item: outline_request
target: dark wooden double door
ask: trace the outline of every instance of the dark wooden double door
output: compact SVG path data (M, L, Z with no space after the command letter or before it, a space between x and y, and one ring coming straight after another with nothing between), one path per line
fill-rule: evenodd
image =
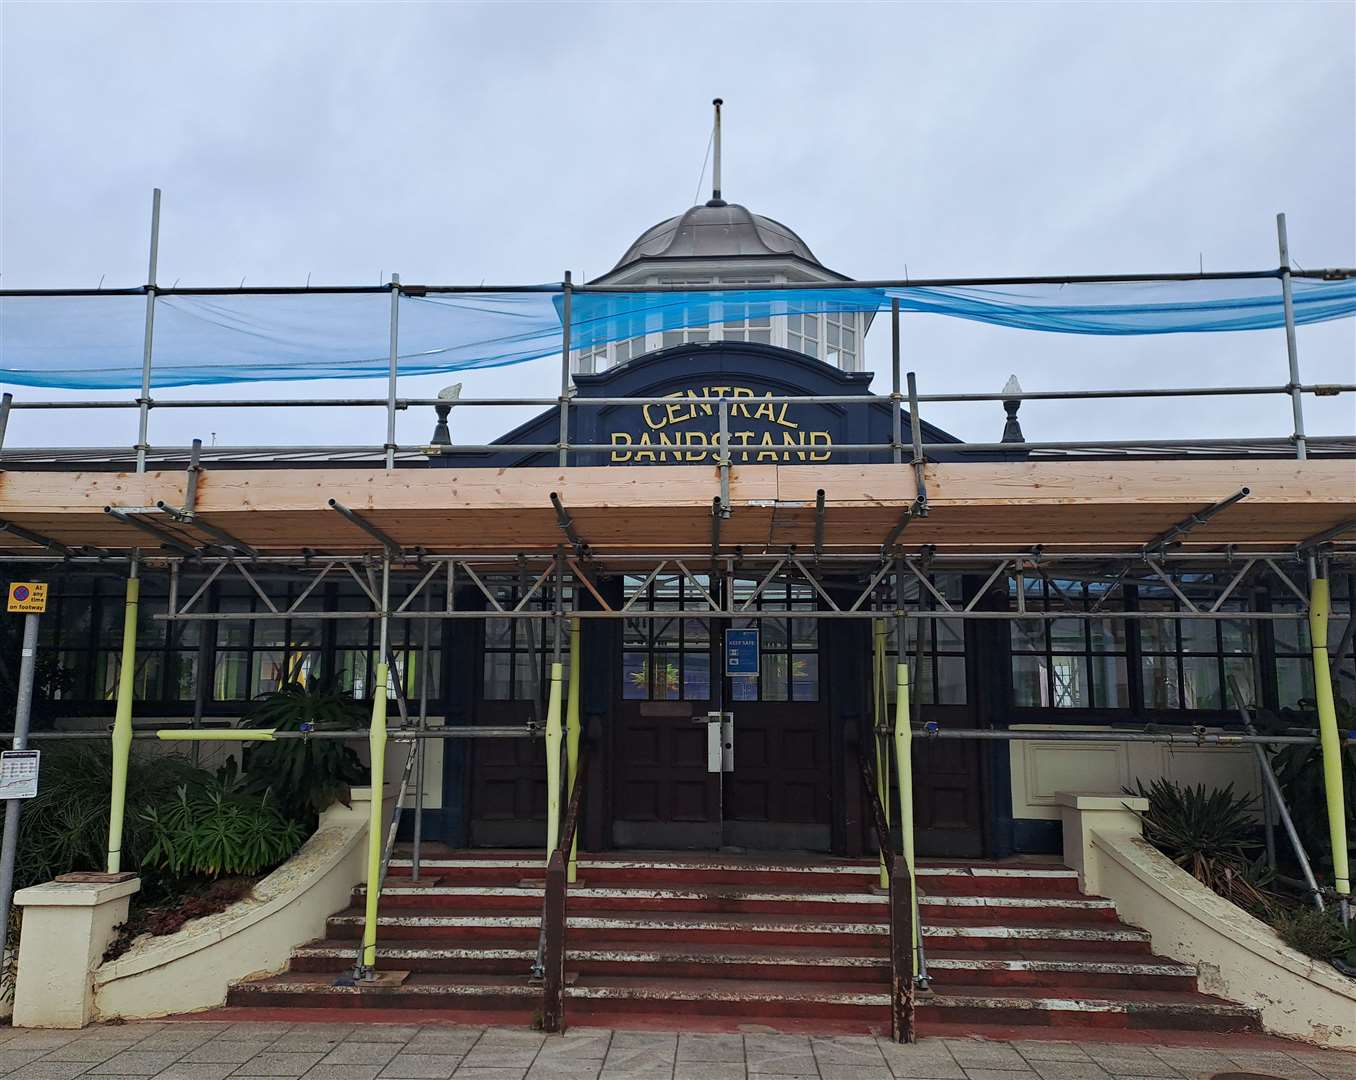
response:
M612 739L613 777L612 843L622 848L797 850L828 851L832 805L828 714L823 701L727 701L732 738L732 767L727 771L711 772L706 715L715 705L708 701L619 701Z

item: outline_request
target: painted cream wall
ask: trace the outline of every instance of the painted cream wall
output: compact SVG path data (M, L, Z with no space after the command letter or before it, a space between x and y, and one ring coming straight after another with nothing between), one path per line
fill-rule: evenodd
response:
M1270 927L1212 892L1146 842L1141 836L1141 819L1126 799L1062 795L1066 862L1080 870L1080 887L1112 899L1122 920L1151 932L1153 952L1198 967L1200 990L1258 1009L1267 1031L1337 1048L1356 1049L1356 981L1284 944Z
M1185 785L1203 784L1208 788L1234 783L1235 793L1260 797L1263 781L1251 747L1178 747L1146 743L1112 743L1032 740L1010 742L1010 760L1013 818L1060 820L1059 793L1068 791L1118 793L1140 781L1146 786L1162 777ZM1013 725L1013 730L1087 732L1087 725ZM1096 727L1091 730L1112 731L1112 727Z
M338 804L326 811L317 830L298 854L257 885L252 896L215 915L192 921L176 934L143 940L121 957L98 967L93 973L95 1011L99 1019L153 1017L221 1006L232 981L283 970L295 945L323 936L327 916L348 906L353 888L364 879L370 788L354 788L351 808ZM395 792L388 785L384 798L388 811Z

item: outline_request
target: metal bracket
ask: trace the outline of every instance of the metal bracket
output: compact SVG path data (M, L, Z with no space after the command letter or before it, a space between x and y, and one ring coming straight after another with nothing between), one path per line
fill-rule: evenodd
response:
M398 556L404 554L404 549L397 541L382 530L366 520L360 515L342 504L335 499L328 499L328 505L346 519L382 544L389 556Z
M925 496L920 494L910 506L906 508L901 519L882 542L882 559L888 559L891 552L900 536L915 517L925 516L926 512L924 500Z
M164 546L190 558L198 558L201 553L196 549L189 546L167 531L159 527L112 506L104 506L105 513L111 516L120 523L140 530L154 537Z
M590 559L590 547L577 532L572 518L564 506L557 492L551 492L549 496L555 511L558 525L572 544L577 558L585 560Z
M260 553L256 549L224 530L199 518L187 507L180 509L161 501L156 501L157 508L177 522L194 528L219 541L220 545L251 558L258 558Z
M1334 526L1299 542L1296 547L1296 557L1301 558L1305 554L1329 542L1346 533L1356 529L1356 519L1351 519Z
M822 558L823 553L826 492L821 487L816 494L814 529L814 555L817 562Z
M0 533L8 532L19 538L44 548L56 551L65 556L70 556L75 553L67 546L57 541L0 518Z
M1207 523L1213 517L1250 495L1250 488L1244 487L1234 494L1186 517L1144 544L1142 550L1146 557L1151 554L1163 555L1169 546L1175 546L1192 530Z

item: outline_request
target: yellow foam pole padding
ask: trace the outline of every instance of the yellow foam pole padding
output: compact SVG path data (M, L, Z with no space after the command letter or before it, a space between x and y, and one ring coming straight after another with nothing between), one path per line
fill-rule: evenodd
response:
M551 667L546 726L547 784L547 861L558 844L560 823L561 764L562 731L561 714L561 697L563 665L556 661Z
M1330 607L1329 581L1323 578L1316 578L1311 584L1309 619L1315 690L1336 892L1345 896L1351 893L1342 764L1343 749L1337 723L1327 642Z
M885 704L884 682L885 676L885 648L886 632L883 620L873 620L873 655L872 687L873 697L872 722L872 739L875 750L876 794L884 810L886 825L891 817L888 793L888 752L884 747L884 737L881 733L883 723ZM889 884L888 869L889 852L883 848L880 852L879 884L881 889L887 889Z
M577 780L579 751L581 732L580 704L581 664L581 622L577 617L570 620L570 671L566 721L566 743L567 789L572 799ZM577 855L578 841L577 832L572 841L567 870L567 882L574 883L577 879Z
M369 734L371 799L370 805L366 888L362 959L363 967L375 968L384 818L383 798L387 733L386 721L388 700L386 687L389 667L385 661L378 662L373 688L372 714Z
M215 729L203 730L176 728L172 729L157 729L156 737L164 741L210 741L233 742L256 741L275 741L274 736L276 729Z
M901 815L900 819L903 854L910 878L911 903L914 917L915 932L911 947L914 976L918 975L917 932L918 907L915 860L910 710L909 705L910 693L907 663L897 663L896 668L896 710L894 730L896 763Z
M109 874L121 872L121 848L125 811L127 778L132 736L132 720L140 579L130 577L126 586L122 645L116 703L115 719L111 739L112 762L111 805L110 811L107 858L107 870Z

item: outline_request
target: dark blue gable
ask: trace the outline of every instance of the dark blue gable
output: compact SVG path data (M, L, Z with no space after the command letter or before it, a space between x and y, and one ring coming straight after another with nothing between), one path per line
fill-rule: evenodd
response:
M577 402L622 397L665 397L663 404L645 406L608 404L571 408L571 444L608 444L611 451L572 453L571 463L585 465L715 464L719 425L717 404L697 404L691 398L728 397L733 464L842 464L890 461L891 409L888 400L864 406L842 403L775 403L764 400L771 396L871 397L872 373L846 373L800 353L757 343L720 342L684 345L651 353L598 375L576 375ZM495 441L505 445L504 452L442 458L434 464L495 466L556 465L555 453L513 452L512 445L554 443L559 431L559 409L551 408ZM963 444L953 436L924 422L923 441ZM848 451L836 447L866 443L883 444L880 451ZM903 413L904 439L909 439L909 418ZM952 454L931 452L932 460L947 460Z

